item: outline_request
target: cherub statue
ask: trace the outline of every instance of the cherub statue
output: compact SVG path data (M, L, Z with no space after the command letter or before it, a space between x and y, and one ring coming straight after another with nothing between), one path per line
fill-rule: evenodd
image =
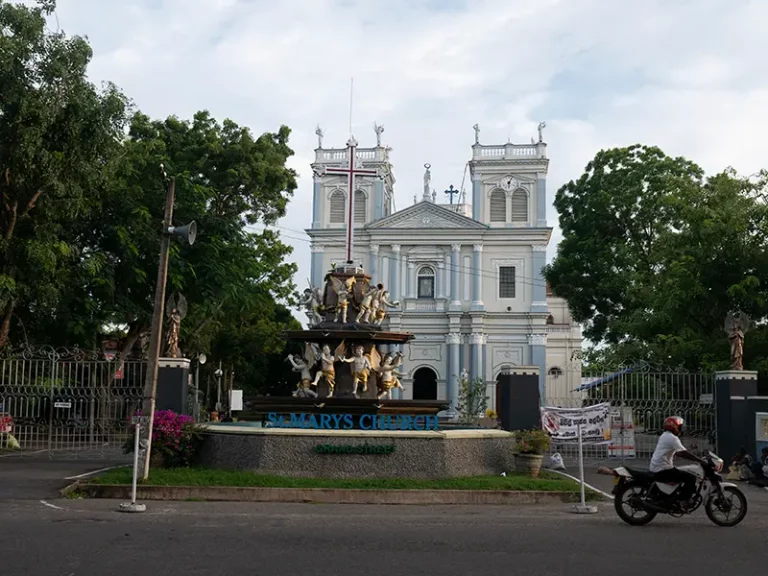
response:
M376 286L370 287L363 295L360 306L359 312L356 318L356 323L368 323L372 320L373 312L373 302L375 298L383 288L383 284L379 284Z
M305 289L302 297L299 301L300 305L306 308L306 313L308 317L310 326L315 326L319 324L323 321L323 316L319 313L323 310L322 299L323 301L322 294L319 288L313 287L310 284L309 288Z
M377 325L381 325L386 317L386 311L383 307L396 308L400 305L400 301L389 302L389 292L382 289L374 299L372 306L374 321L373 323Z
M179 358L179 340L180 324L187 314L187 302L183 295L178 295L177 298L172 295L168 300L166 304L166 312L168 319L168 333L166 341L166 355L170 358Z
M347 324L347 315L350 295L356 281L355 277L351 277L344 281L331 275L330 279L334 291L337 297L336 314L334 321L339 323L340 317L343 324Z
M749 319L744 313L736 311L736 312L731 311L727 315L724 328L729 338L731 345L731 370L743 370L743 348L744 336L749 328Z
M358 397L358 388L362 383L362 391L367 392L368 379L371 371L377 369L380 359L378 352L374 346L371 351L370 355L365 355L363 345L357 345L354 350L354 356L350 358L346 358L346 349L342 349L342 354L337 357L339 361L352 364L353 390L354 397Z
M293 365L293 371L301 373L301 381L297 384L297 388L293 393L293 397L317 397L317 393L311 389L312 383L311 368L317 363L317 354L314 344L306 343L303 357L296 358L293 354L288 355L287 360Z
M337 348L335 354L332 354L330 348L327 344L323 345L319 359L321 363L321 368L316 374L314 380L311 385L317 387L321 379L324 378L329 387L329 392L327 397L332 397L334 392L335 384L335 368L334 363L339 353L344 353L344 343L342 342Z
M376 370L381 376L378 386L378 393L377 397L380 399L386 397L391 400L391 393L392 389L397 388L404 389L399 378L408 374L400 373L397 369L402 363L403 356L401 352L394 353L394 357L391 353L385 355L380 366Z

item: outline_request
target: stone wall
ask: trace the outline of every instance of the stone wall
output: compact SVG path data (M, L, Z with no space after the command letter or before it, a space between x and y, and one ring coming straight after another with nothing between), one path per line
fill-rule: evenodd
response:
M434 478L493 475L511 471L513 467L513 434L498 430L458 430L431 432L330 431L282 429L261 429L219 425L206 433L200 456L202 466L216 468L242 470L268 475L327 478Z

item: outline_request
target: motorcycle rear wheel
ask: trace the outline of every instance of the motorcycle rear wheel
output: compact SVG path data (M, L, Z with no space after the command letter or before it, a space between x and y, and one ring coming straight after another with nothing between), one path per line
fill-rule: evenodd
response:
M736 487L727 486L722 488L725 498L732 494L738 502L739 506L739 510L734 519L730 520L722 520L714 515L722 510L723 506L714 506L720 499L719 495L713 494L705 504L705 511L709 519L718 526L727 527L733 527L740 523L746 516L748 506L746 496Z
M656 516L656 512L643 509L632 508L628 501L632 497L641 498L646 495L647 490L639 484L630 482L621 487L614 496L614 507L619 517L626 523L633 526L640 526L645 525L652 521ZM629 514L623 506L630 506L633 510L637 510L641 515Z

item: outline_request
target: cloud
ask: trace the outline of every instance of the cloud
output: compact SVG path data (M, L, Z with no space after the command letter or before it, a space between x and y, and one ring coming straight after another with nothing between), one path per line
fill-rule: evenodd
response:
M300 174L300 187L281 225L295 249L300 279L309 276L309 243L301 231L311 222L311 172L316 122L326 130L325 145L342 147L348 136L350 77L354 77L353 131L363 147L374 143L373 121L385 125L384 142L393 148L397 208L405 208L420 190L424 162L432 163L433 184L440 190L461 184L473 141L472 124L481 124L481 143L529 142L540 120L547 120L545 135L551 160L548 186L550 203L558 186L577 176L599 148L641 143L658 145L669 154L686 155L712 173L730 165L748 175L763 166L762 137L768 130L768 62L768 39L759 27L768 19L768 2L737 0L515 0L280 0L140 0L121 2L74 0L59 5L58 22L67 32L88 35L96 54L90 72L93 79L116 81L145 113L161 117L171 114L188 117L203 107L219 118L229 117L259 133L286 124L292 128L293 166ZM548 223L557 226L557 213L549 206ZM552 256L560 236L556 229L548 256Z

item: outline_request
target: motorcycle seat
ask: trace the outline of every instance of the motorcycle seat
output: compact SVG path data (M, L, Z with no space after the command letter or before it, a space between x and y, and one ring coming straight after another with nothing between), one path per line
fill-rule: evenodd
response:
M648 470L644 470L626 467L625 467L632 477L639 481L650 481L655 478L656 474Z

